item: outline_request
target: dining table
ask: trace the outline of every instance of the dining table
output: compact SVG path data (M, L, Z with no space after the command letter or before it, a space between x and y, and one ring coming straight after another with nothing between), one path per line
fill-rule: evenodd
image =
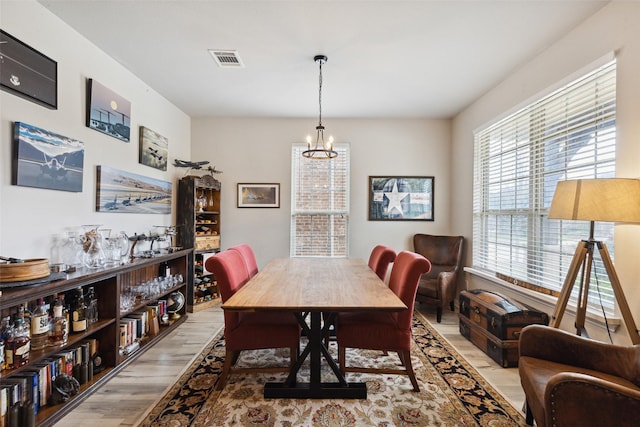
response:
M264 398L352 398L365 399L367 395L366 384L361 382L348 382L340 371L338 364L329 351L325 339L336 315L343 312L388 311L392 312L406 310L406 306L368 266L364 260L353 258L319 258L294 257L273 259L222 305L223 310L240 312L267 311L284 311L294 313L301 327L302 335L307 337L307 342L285 380L281 382L266 382L264 389ZM323 381L321 373L323 359L332 371L336 381ZM298 381L299 370L309 357L309 381Z

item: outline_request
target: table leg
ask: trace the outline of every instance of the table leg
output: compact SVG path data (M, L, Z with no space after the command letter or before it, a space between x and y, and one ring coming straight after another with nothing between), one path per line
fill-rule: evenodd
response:
M328 351L323 342L324 333L322 325L321 313L313 311L311 315L311 328L306 324L305 317L301 314L295 314L298 320L308 337L309 342L292 368L288 377L283 383L265 383L264 398L359 398L363 399L367 397L366 383L348 383L341 373L337 364ZM310 378L308 383L298 383L295 379L303 361L310 356ZM321 360L323 356L339 381L327 383L321 381ZM334 312L329 316L335 316Z

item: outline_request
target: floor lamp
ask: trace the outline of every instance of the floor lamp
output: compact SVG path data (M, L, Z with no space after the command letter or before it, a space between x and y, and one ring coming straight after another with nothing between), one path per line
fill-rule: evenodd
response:
M640 180L636 179L612 178L608 179L582 179L558 182L548 215L549 219L577 220L590 221L590 235L588 240L582 240L576 249L549 325L558 329L578 275L582 271L579 284L578 303L576 314L576 324L577 334L586 336L585 321L594 248L598 249L609 279L624 322L633 344L640 344L640 336L622 289L621 285L605 243L594 239L594 221L640 223Z

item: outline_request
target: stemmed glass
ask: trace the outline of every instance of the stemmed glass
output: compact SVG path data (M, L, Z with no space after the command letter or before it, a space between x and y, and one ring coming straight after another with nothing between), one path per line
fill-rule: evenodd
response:
M204 207L207 206L207 202L206 195L204 191L201 191L200 194L197 195L196 201L199 208L199 212L204 212Z

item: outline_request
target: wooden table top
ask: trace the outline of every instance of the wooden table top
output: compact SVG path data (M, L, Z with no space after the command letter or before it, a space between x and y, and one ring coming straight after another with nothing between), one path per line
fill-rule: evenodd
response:
M369 267L363 260L343 258L288 258L271 260L266 266L235 294L222 305L223 309L231 311L283 310L302 311L401 311L408 308Z

